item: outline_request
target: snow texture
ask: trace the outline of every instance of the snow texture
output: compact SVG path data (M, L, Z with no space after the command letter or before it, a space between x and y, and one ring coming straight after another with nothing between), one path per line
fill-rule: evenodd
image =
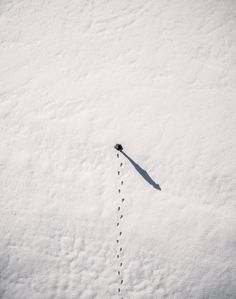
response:
M236 0L172 0L120 0L0 0L0 128L1 132L0 155L0 262L0 299L7 299L191 299L236 299L236 238L235 179L236 38ZM121 143L128 158L121 154L118 159L115 143ZM122 250L119 261L116 256L121 245ZM123 231L118 244L116 242L119 231ZM124 216L116 226L120 213Z

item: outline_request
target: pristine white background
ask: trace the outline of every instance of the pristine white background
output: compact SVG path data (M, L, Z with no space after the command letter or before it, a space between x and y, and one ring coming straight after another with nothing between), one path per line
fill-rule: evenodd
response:
M236 38L236 0L200 0L132 0L82 0L0 0L0 206L0 299L101 299L122 298L118 294L119 286L124 299L236 299L236 239L235 178ZM154 181L160 184L161 191L155 189L145 181L125 157L117 158L113 145L118 142L122 143L126 153L150 175ZM124 282L121 286L117 272L119 265L116 255L119 247L115 242L120 228L123 233L120 243L123 249L121 256L123 263L121 274ZM118 213L117 208L123 195L126 201L121 205L124 217L117 228ZM116 175L122 161L121 176Z

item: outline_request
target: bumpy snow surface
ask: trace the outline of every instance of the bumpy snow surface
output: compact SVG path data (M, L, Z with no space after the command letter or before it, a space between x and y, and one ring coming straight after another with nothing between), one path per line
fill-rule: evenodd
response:
M236 1L180 0L131 0L92 0L1 0L0 5L0 122L1 126L0 159L0 299L188 299L236 299L236 217L234 184L235 166L236 50ZM117 158L116 143L121 143L125 150Z

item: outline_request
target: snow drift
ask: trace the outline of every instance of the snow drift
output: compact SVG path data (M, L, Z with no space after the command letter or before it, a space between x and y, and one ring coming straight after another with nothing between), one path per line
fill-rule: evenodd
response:
M2 0L0 4L0 79L0 118L1 126L0 161L0 213L1 217L0 236L0 297L4 299L109 299L113 298L136 299L232 299L236 297L236 278L235 156L236 36L236 2L231 0L179 1L150 0L120 1L54 0L20 1ZM134 163L122 154L118 157L114 147L115 143L122 143L125 152ZM158 185L160 190L143 178L146 174Z

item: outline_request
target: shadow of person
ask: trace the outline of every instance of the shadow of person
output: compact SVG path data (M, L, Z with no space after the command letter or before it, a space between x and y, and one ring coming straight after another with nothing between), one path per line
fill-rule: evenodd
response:
M156 189L160 191L161 191L161 189L160 185L155 182L143 168L134 161L123 151L120 152L130 161L130 162L143 178L151 185Z

